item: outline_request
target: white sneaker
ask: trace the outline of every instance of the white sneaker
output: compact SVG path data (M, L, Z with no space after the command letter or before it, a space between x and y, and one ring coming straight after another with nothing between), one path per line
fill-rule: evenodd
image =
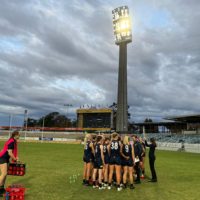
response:
M111 186L109 186L106 188L110 190L111 188Z
M104 183L104 187L109 187L107 186L109 185Z
M96 188L95 184L94 186L93 184L93 188Z
M119 187L118 186L117 191L121 191L122 189L123 188Z

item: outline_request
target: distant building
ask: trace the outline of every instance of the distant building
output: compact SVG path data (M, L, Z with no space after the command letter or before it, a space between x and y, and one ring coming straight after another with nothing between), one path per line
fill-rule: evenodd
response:
M77 114L78 128L82 128L83 131L100 131L104 132L109 131L113 128L113 114L112 109L106 108L90 108L86 109L82 108L83 109L77 109Z
M200 114L196 114L194 115L187 115L179 116L165 117L165 119L169 120L173 120L174 122L178 122L186 125L185 129L183 129L182 128L181 133L186 134L200 134Z
M186 123L181 122L177 122L171 121L173 122L150 122L134 123L134 125L140 134L141 133L145 130L145 133L177 133L182 133L182 130L185 130L187 126L186 127Z
M135 123L133 124L136 128L137 131L141 133L142 133L144 129L146 133L153 133L164 132L168 132L176 134L200 134L200 115L186 115L182 116L177 116L165 117L164 119L169 121L153 122L154 121L150 122Z

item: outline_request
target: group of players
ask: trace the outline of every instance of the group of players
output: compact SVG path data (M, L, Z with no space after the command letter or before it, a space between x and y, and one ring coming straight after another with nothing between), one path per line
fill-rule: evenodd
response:
M84 163L83 180L83 184L87 186L92 184L93 188L106 189L104 188L111 189L113 183L115 183L119 192L123 188L127 188L129 182L130 189L135 189L133 183L137 184L141 183L139 179L144 177L145 170L144 166L146 145L150 147L147 142L140 138L135 135L131 136L131 137L126 135L122 139L115 131L111 136L111 137L103 135L94 135L88 134L85 136L84 147L84 154L83 159ZM155 179L152 174L152 180L156 180ZM153 181L151 182L157 182Z

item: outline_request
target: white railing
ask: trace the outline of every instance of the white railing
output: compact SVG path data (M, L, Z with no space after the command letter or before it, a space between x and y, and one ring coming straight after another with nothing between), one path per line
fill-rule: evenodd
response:
M179 151L192 152L196 153L200 153L200 144L192 144L184 143L184 148L183 148L181 143L173 143L161 142L157 142L158 147L157 148L157 149L164 150Z

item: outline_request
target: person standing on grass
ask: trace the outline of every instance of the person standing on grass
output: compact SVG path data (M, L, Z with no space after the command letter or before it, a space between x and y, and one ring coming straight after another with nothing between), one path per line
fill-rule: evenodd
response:
M145 177L145 163L146 149L145 143L141 137L140 136L139 140L142 146L142 152L141 157L140 168L142 172L141 177L140 178L144 179Z
M135 184L139 184L141 183L140 178L140 167L139 165L142 159L142 155L143 151L142 150L142 146L138 139L139 138L135 135L132 136L133 140L133 144L135 157L135 166L134 166L136 173L137 177L135 181Z
M130 138L127 136L125 136L123 140L122 151L122 158L123 174L123 185L125 189L127 186L127 174L129 175L130 189L134 189L135 187L133 185L133 176L134 154L134 149L132 144L130 144Z
M14 131L9 139L5 144L4 147L0 153L0 168L1 172L0 179L0 195L1 195L5 192L4 185L5 184L8 170L8 166L9 162L18 162L19 160L19 158L17 156L17 140L18 140L20 135L18 131Z
M102 181L103 167L105 163L104 162L104 158L102 140L103 139L102 136L98 135L96 139L95 150L94 162L93 177L93 188L96 188L97 187L96 183L96 179L97 173L98 171L98 185L99 189L103 189L102 185Z
M145 140L145 145L150 148L149 151L149 163L152 176L152 180L151 178L150 182L157 182L157 177L154 165L155 163L156 158L155 155L155 150L157 146L156 141L155 143L155 138L150 138L150 142L152 143L148 144L146 138L144 138Z
M90 177L92 161L94 153L94 147L92 142L92 138L90 134L88 134L85 136L84 147L84 154L83 158L84 164L83 179L83 183L84 185L89 186L89 177Z
M122 148L121 143L122 142L118 141L118 137L119 137L117 133L115 132L113 133L112 134L112 138L111 142L108 147L110 154L109 172L109 180L108 189L111 189L111 185L113 177L113 173L115 169L116 173L117 189L119 191L123 190L122 189L120 186L121 176L121 156Z
M110 142L110 139L109 138L105 138L103 146L104 159L105 163L104 167L103 172L104 186L107 187L108 185L108 175L109 161L109 157L108 146Z

